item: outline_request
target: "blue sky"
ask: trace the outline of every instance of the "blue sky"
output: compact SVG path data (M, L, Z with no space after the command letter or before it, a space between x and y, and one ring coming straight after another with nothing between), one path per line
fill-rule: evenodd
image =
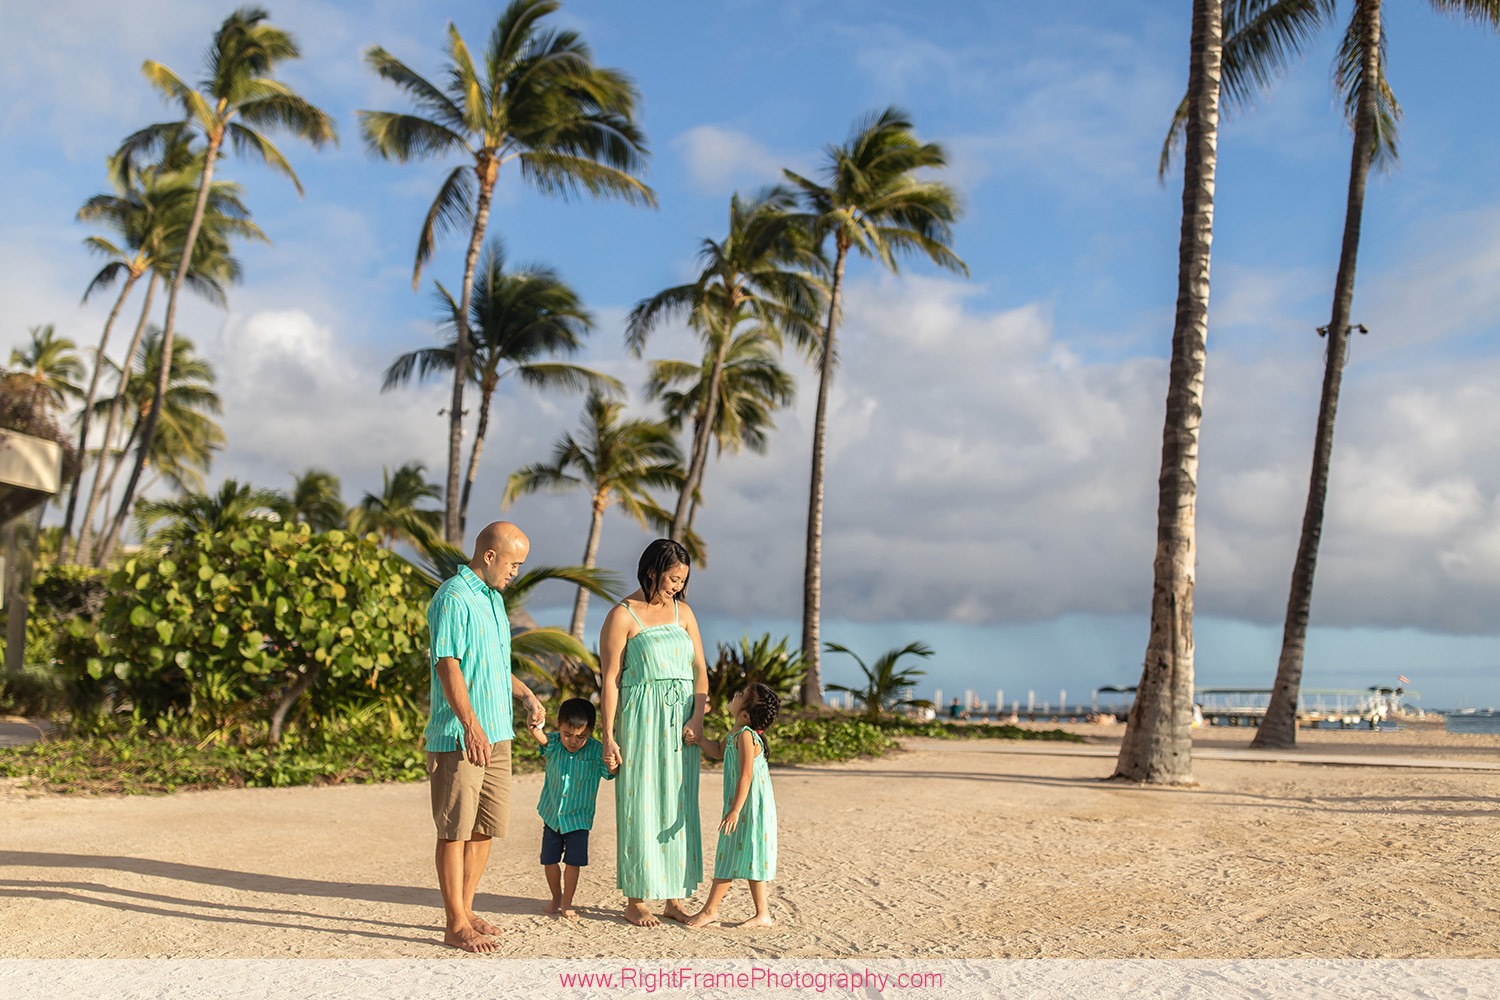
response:
M973 273L968 281L914 262L897 277L851 266L843 361L831 409L824 635L871 655L918 638L935 645L929 680L946 691L1087 690L1136 680L1146 638L1159 440L1173 300L1180 180L1156 181L1158 144L1185 80L1188 4L782 2L568 2L560 18L638 82L659 210L544 198L504 174L491 227L515 260L547 262L577 287L597 316L587 360L639 387L643 367L621 347L622 319L636 300L687 277L699 239L720 236L730 194L776 180L783 165L808 172L860 116L893 102L909 109L922 135L945 144L966 206L954 243ZM1346 377L1306 678L1308 687L1361 687L1409 675L1427 707L1500 703L1500 644L1492 611L1500 597L1500 358L1500 140L1489 98L1500 84L1500 39L1407 3L1388 5L1391 78L1405 109L1401 166L1369 187L1354 318L1373 331L1356 342ZM419 221L449 163L400 166L370 160L358 136L355 109L405 109L398 93L365 70L359 54L373 43L436 76L448 18L478 47L499 11L495 4L304 3L269 6L306 53L283 77L339 120L341 146L323 153L286 141L307 196L253 163L225 164L274 246L243 249L246 278L224 312L190 302L180 326L218 366L229 444L211 473L278 487L311 464L339 473L349 502L379 485L382 469L420 458L437 479L444 461L443 386L379 396L379 373L396 354L432 341L431 278L458 285L458 244L447 245L414 295L409 276ZM1347 180L1348 137L1329 87L1331 37L1252 111L1227 116L1221 131L1199 523L1197 677L1205 685L1269 685L1303 501L1327 317ZM0 68L0 300L7 346L46 321L82 344L95 342L109 299L77 305L94 270L73 212L104 184L103 159L127 132L171 114L139 75L148 57L195 77L203 47L231 6L159 0L125 6L82 1L0 6L0 33L30 41ZM709 568L694 574L694 602L712 644L749 630L796 634L813 380L800 358L787 357L802 390L764 456L729 459L710 468L699 526L712 548ZM496 515L504 477L576 424L579 400L508 387L498 401L472 521ZM574 563L582 552L587 503L572 496L528 498L507 512L533 535L533 563ZM648 536L615 513L607 519L601 563L628 571ZM691 356L690 337L667 329L651 341L651 356ZM560 617L570 595L560 589L537 603ZM852 679L840 657L827 658L831 680Z

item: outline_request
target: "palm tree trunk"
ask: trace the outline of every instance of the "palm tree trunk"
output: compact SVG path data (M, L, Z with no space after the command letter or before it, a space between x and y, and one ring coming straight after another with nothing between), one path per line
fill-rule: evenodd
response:
M730 314L712 365L701 421L695 424L694 445L683 487L680 492L669 534L672 539L680 543L685 538L689 510L700 487L705 471L722 384L724 360L731 338L735 300L731 295Z
M1159 482L1158 520L1150 633L1143 669L1114 773L1115 778L1138 782L1192 784L1193 630L1196 534L1195 523L1199 434L1205 362L1222 51L1222 0L1195 0L1193 9L1183 201L1179 251L1179 280Z
M477 470L487 432L490 407L495 386L490 386L481 390L482 394L478 423L474 445L472 449L462 492L459 511L459 538L465 537L467 516L467 512L474 483L477 476Z
M83 405L79 437L79 465L70 485L69 498L60 537L59 556L65 559L71 538L86 459L88 438L91 427L92 410L97 394L108 343L113 326L129 294L132 290L140 275L137 271L131 270L103 328L89 385Z
M468 374L471 345L469 314L475 273L487 224L498 163L493 157L486 157L476 168L479 178L479 192L474 224L467 253L460 301L456 319L456 336L454 352L454 381L450 407L450 417L444 522L444 537L449 544L463 546L464 536L460 506L460 468L462 456L463 393Z
M121 470L125 465L131 448L137 440L144 420L143 416L137 419L131 426L129 433L118 452L117 456L103 485L104 496L112 498L115 483ZM101 567L106 564L115 544L116 535L109 524L100 525L102 537L99 546L92 556L92 566Z
M823 698L820 669L820 620L822 536L827 407L834 365L834 335L839 314L842 285L849 245L839 237L830 296L830 307L821 350L819 389L815 412L805 556L802 655L805 673L801 688L802 704L821 706Z
M133 504L135 492L153 446L162 407L170 381L174 349L176 311L180 295L191 267L196 241L201 228L211 188L216 159L223 137L223 130L210 134L205 154L203 170L191 220L169 294L162 335L162 361L151 408L146 417L132 473L124 491L110 534L116 537Z
M275 706L269 720L269 743L274 746L279 744L283 734L286 717L296 702L311 686L319 674L321 668L316 663L305 666L294 682L285 690Z
M1315 572L1329 483L1335 420L1347 350L1365 191L1373 154L1377 88L1379 79L1380 0L1361 0L1357 7L1363 19L1364 53L1363 80L1356 116L1343 238L1329 325L1326 329L1327 351L1316 429L1309 489L1293 571L1276 676L1267 710L1251 747L1288 748L1296 746L1296 720Z
M80 530L79 542L74 556L74 562L79 565L93 564L94 520L101 497L100 484L110 444L119 432L126 401L126 391L135 357L143 340L159 276L153 271L149 279L142 308L133 336L122 363L120 380L111 404L98 465L90 489ZM111 486L119 466L117 462L109 478Z
M602 520L607 504L607 497L602 494L596 494L593 500L592 520L582 564L584 568L594 568L601 532ZM583 633L589 596L589 591L580 585L576 598L570 632L579 642L583 642Z

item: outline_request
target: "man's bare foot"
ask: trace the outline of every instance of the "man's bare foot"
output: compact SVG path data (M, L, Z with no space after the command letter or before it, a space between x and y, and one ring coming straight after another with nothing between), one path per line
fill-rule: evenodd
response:
M460 931L445 931L444 943L468 952L477 953L489 953L498 950L498 943L471 927Z
M482 935L493 937L498 937L504 934L502 929L477 915L470 913L469 918L470 924L473 929Z
M684 922L689 928L700 928L712 922L717 916L717 912L708 910L706 907L698 913L686 919Z
M636 926L645 927L661 927L660 921L646 907L643 903L632 903L627 905L624 911L625 919Z
M686 923L691 917L678 903L676 900L669 900L665 903L662 916L675 921Z
M756 915L736 925L736 927L746 929L769 928L774 925L773 919L768 915Z
M553 914L558 912L562 907L560 898L553 898L544 907L542 911L545 914Z

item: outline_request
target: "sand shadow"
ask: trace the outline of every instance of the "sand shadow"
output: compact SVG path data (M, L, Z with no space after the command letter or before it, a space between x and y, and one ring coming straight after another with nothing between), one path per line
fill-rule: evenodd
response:
M431 888L320 880L240 871L145 858L42 852L0 851L0 867L79 869L113 871L256 893L338 899L373 903L416 906L441 910L441 899L435 883ZM530 913L536 898L481 892L476 895L475 906L480 911L507 914ZM28 883L45 889L45 883ZM214 906L219 904L203 903L198 905Z

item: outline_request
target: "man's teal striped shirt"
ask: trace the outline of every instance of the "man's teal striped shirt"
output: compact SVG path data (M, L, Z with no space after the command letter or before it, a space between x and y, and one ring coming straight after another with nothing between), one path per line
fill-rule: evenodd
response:
M603 761L603 747L599 740L591 737L576 753L571 753L564 747L559 733L552 732L541 749L546 765L544 784L539 800L538 813L547 825L561 834L591 829L595 812L600 779L614 779Z
M427 612L430 635L430 692L431 714L424 736L427 751L444 752L462 749L462 728L444 693L437 672L437 661L448 656L458 660L470 702L481 726L491 743L514 738L510 631L503 595L485 584L467 565L437 588Z

